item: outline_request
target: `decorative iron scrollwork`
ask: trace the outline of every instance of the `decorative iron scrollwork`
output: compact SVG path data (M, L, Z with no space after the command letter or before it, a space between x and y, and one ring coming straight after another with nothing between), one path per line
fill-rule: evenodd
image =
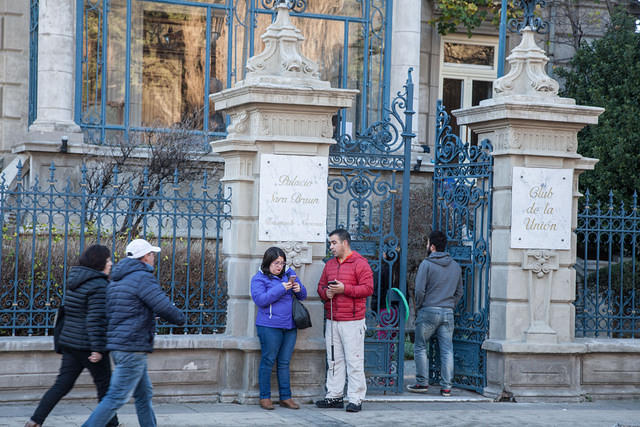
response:
M306 0L261 0L263 7L269 9L274 9L281 4L283 4L287 6L289 10L299 13L303 13L307 8L307 4Z
M449 115L439 100L437 106L434 162L433 229L441 230L447 235L448 249L462 268L464 295L455 309L454 353L461 361L457 366L465 364L464 375L456 374L453 381L458 387L482 391L486 384L486 352L480 348L487 335L489 319L489 287L491 204L492 174L493 163L491 142L485 139L476 144L465 142L453 132ZM430 357L430 379L437 382L439 367L434 356Z
M519 0L520 5L524 12L523 18L522 22L515 18L509 20L508 25L510 31L520 33L525 27L529 26L532 30L537 32L540 34L545 34L549 32L549 23L540 17L535 16L535 10L537 5L543 8L546 4L546 0Z

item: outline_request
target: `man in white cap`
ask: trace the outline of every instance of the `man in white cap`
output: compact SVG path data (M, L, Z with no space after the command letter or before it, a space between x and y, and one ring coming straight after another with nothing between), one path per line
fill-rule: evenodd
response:
M147 427L156 427L156 419L152 406L152 385L147 372L147 353L153 352L153 342L155 331L155 317L158 316L173 324L180 325L185 323L185 315L173 305L160 286L153 273L155 256L161 249L142 239L137 239L130 242L125 249L127 257L118 262L111 272L111 282L107 289L107 314L108 324L106 349L110 351L115 365L108 392L83 426L104 427L116 411L128 401L133 394L139 425Z

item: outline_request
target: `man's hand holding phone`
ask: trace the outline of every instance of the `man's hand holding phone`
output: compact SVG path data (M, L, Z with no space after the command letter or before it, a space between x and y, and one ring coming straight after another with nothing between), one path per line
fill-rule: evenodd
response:
M337 280L333 280L328 282L327 296L330 300L331 299L336 295L344 292L344 284L341 282Z

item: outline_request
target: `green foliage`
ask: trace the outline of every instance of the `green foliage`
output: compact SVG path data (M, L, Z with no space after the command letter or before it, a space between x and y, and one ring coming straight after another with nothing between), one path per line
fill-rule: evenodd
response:
M405 334L404 351L404 360L413 360L414 358L414 344L411 340L411 338L409 334Z
M625 261L622 265L622 272L620 263L613 264L604 268L599 269L599 271L590 273L587 277L587 288L594 293L597 291L602 295L606 295L609 290L609 280L611 283L611 293L613 297L620 295L622 287L622 294L629 298L634 288L638 292L640 292L640 260L632 261Z
M590 189L592 200L608 201L608 193L611 188L617 200L624 200L629 207L634 190L640 188L640 175L636 172L640 161L640 83L640 34L635 32L635 18L620 9L614 13L604 37L589 44L583 42L570 63L570 69L557 69L557 75L565 79L565 88L561 94L576 99L577 104L604 107L606 111L600 116L598 125L591 125L581 131L578 137L578 150L583 156L601 159L593 171L588 171L580 177L581 190Z
M443 35L455 32L458 27L465 28L470 38L474 29L479 27L483 22L488 21L497 27L499 25L501 4L492 0L439 0L437 3L437 13L436 17L428 22L432 25L437 25L438 32ZM513 1L509 1L507 10L508 18L513 18L522 14L520 10L515 8Z

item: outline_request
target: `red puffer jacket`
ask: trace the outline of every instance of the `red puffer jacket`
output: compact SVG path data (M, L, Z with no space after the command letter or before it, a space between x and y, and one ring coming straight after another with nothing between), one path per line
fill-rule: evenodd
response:
M366 259L354 250L341 264L336 258L330 259L325 266L318 285L318 294L323 299L325 306L325 317L331 320L331 307L332 301L326 297L328 281L337 280L345 284L344 293L335 295L333 299L333 320L344 321L360 320L365 318L366 306L366 298L373 294L373 273Z

